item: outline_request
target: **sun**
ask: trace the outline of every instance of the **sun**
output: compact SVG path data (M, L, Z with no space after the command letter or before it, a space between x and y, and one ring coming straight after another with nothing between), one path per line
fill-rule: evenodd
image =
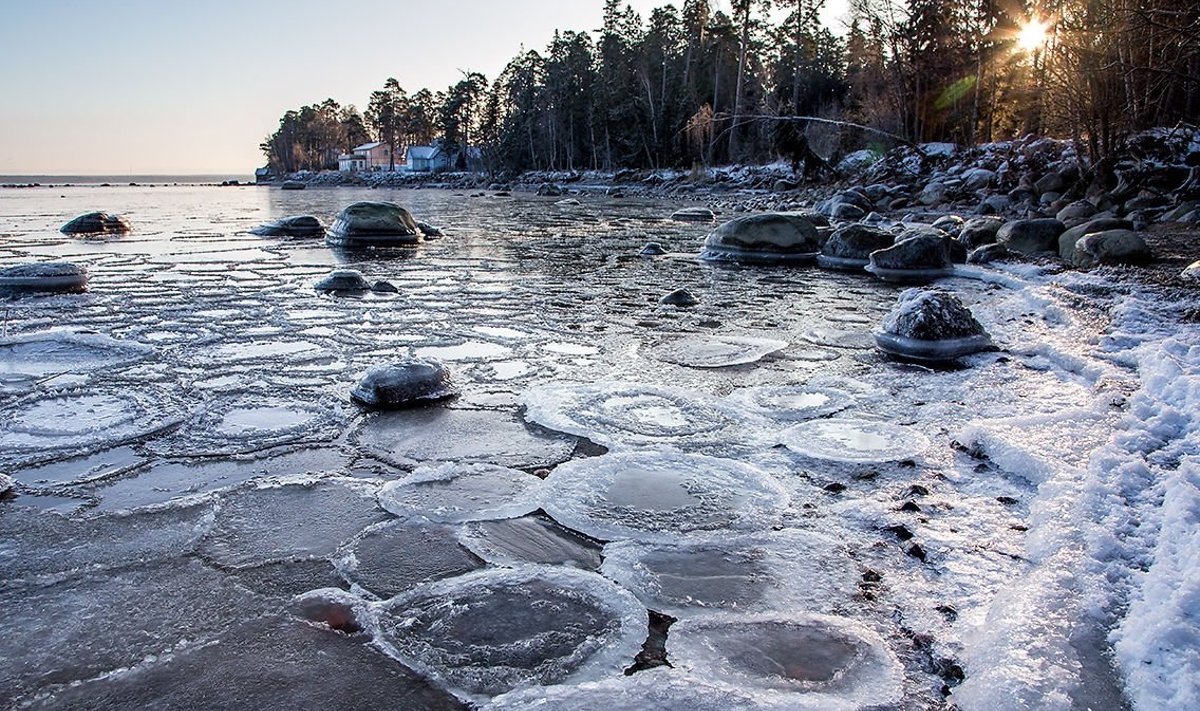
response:
M1020 28L1017 41L1018 48L1027 52L1035 52L1043 48L1047 41L1049 24L1034 16Z

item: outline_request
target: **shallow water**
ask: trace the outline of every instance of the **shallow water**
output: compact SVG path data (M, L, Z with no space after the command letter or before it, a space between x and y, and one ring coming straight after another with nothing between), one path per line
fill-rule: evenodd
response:
M588 196L568 211L534 196L474 198L439 190L273 189L262 187L65 187L0 191L0 264L53 257L87 265L92 276L86 295L29 298L0 304L8 336L61 329L95 331L138 348L113 353L63 340L0 364L0 469L18 480L19 495L1 502L0 685L17 704L102 699L113 707L139 707L156 694L183 700L224 678L243 679L247 659L263 660L272 683L324 689L329 658L345 661L365 683L424 708L550 683L619 685L633 655L591 663L587 635L628 626L631 597L621 597L619 620L593 599L619 580L670 615L816 612L853 620L878 665L902 664L902 707L938 707L967 633L1005 583L1029 568L1021 544L1034 484L952 448L953 434L970 421L1090 406L1091 384L1027 346L1034 341L1077 353L1080 330L1037 315L1019 293L964 279L948 280L1008 352L973 357L970 368L937 371L892 362L872 349L871 331L895 301L898 289L863 276L796 268L741 268L700 263L693 257L710 226L670 221L675 204ZM321 240L259 238L248 229L284 216L311 212L328 225L341 206L363 199L398 201L448 235L401 253L348 253L327 249ZM350 402L349 391L367 368L407 354L446 360L463 394L435 408L369 415ZM547 480L498 492L521 500L492 501L469 487L422 521L419 495L381 508L378 492L416 467L449 463L494 464ZM691 708L686 673L780 708L855 706L861 699L829 689L804 702L805 688L761 691L750 677L769 673L757 660L726 661L719 650L691 659L656 691L665 708ZM311 630L288 615L290 595L335 585L359 599L363 633ZM749 626L730 648L758 648L791 679L826 678L842 646L792 658L777 637L757 639ZM439 596L463 573L482 579L514 564L524 572L505 582L491 606L441 613ZM57 228L75 214L96 209L122 212L135 227L132 235L99 241L67 238ZM338 266L399 286L395 295L346 298L315 292L312 283ZM523 580L555 580L551 607L524 622L547 626L545 659L504 614L546 591ZM383 597L415 593L424 611L415 629ZM685 287L701 301L695 308L663 306L659 297ZM580 474L605 461L635 462L588 483ZM342 677L351 691L339 704L370 707L377 699ZM843 424L806 439L803 425L831 415ZM611 537L616 547L604 568L591 535ZM525 504L533 502L581 527L571 531ZM665 245L666 257L638 256L648 240ZM475 677L450 656L494 668ZM637 463L649 456L664 473L653 479ZM805 618L806 634L819 639L821 618ZM261 708L293 708L294 701L264 698ZM475 505L493 513L483 520L458 511ZM732 460L702 476L706 457ZM69 652L86 635L86 658ZM287 659L315 673L292 675Z

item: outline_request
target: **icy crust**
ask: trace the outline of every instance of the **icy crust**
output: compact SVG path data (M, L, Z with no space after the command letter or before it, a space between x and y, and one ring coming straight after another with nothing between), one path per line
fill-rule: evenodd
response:
M291 401L255 396L247 396L237 399L217 402L203 410L172 436L154 442L150 445L154 451L170 455L232 454L256 451L296 441L326 441L334 439L341 431L343 417L339 407L334 404L316 404L306 401Z
M652 357L665 362L696 368L717 368L748 364L757 362L766 356L788 347L788 342L775 339L729 336L692 336L668 341L650 349L649 353Z
M118 340L98 333L59 331L53 330L0 339L0 383L41 379L53 375L69 373L75 374L113 368L134 363L152 354L154 349L150 346L135 342Z
M604 548L603 574L634 593L649 608L680 618L714 610L737 612L798 611L831 612L852 603L858 592L859 572L846 551L835 539L810 531L787 531L776 533L735 536L721 535L690 542L648 544L629 541L610 543Z
M51 293L78 293L86 290L88 279L88 272L84 267L67 262L41 262L43 263L23 264L0 269L0 296L42 292Z
M955 338L931 340L909 338L884 332L875 332L874 337L880 350L899 358L936 363L954 360L968 355L997 349L990 337L985 334Z
M885 316L882 327L884 333L908 339L931 341L986 336L983 326L976 320L971 312L954 294L938 289L908 289L901 293L896 306Z
M26 454L55 450L84 450L117 444L149 436L179 423L182 418L176 414L177 407L166 394L147 390L136 391L125 390L118 393L105 394L82 392L22 401L0 410L0 461L6 453Z
M12 477L6 474L0 473L0 497L2 497L12 489L14 485L14 481Z
M722 401L695 392L629 382L599 382L588 384L551 384L532 388L521 395L520 402L525 408L525 418L546 428L579 436L606 447L688 447L751 441L765 436L759 423L750 414Z
M799 704L819 704L822 709L851 709L889 707L902 701L903 668L880 636L864 626L844 618L812 614L790 615L713 615L680 620L671 629L667 644L668 656L677 668L706 679L792 695Z
M541 507L563 525L602 540L631 539L653 541L674 541L691 534L720 531L757 531L777 524L790 499L781 485L765 472L739 461L665 451L618 453L568 462L557 467L545 481L540 498Z
M880 421L873 421L833 418L802 423L789 428L780 434L779 439L789 450L812 458L853 463L880 463L914 458L919 456L931 446L930 440L915 429Z
M760 711L765 708L795 711L818 711L814 707L768 705L766 700L747 691L715 684L709 681L663 668L614 679L570 685L536 687L511 692L497 697L483 707L484 711L637 711Z
M495 565L510 566L530 563L567 566L587 570L599 570L601 563L602 544L577 532L566 528L544 514L535 514L517 518L470 522L460 528L459 541L480 558Z
M802 421L831 415L854 406L858 401L852 391L831 386L808 385L764 386L740 389L730 394L727 400L758 415L778 421Z
M615 675L631 664L646 637L647 611L631 594L594 573L541 566L525 566L507 570L484 570L421 586L413 591L380 604L377 609L378 642L390 655L476 701L527 686L587 681Z
M416 520L406 521L390 521L372 526L357 536L334 562L340 574L352 584L382 598L392 597L419 584L467 573L482 567L482 562L459 544L453 528Z
M406 358L395 362L372 367L362 377L350 394L353 399L368 406L381 408L409 406L443 399L454 396L457 392L448 369L437 360Z
M442 465L418 468L407 478L385 484L378 494L379 503L386 510L400 517L422 517L431 521L450 523L516 517L534 511L534 493L541 483L540 479L519 470L484 464L447 463Z

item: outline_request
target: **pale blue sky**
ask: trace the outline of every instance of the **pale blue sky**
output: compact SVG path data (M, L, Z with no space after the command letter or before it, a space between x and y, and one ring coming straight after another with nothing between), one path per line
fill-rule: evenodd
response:
M329 97L364 108L370 92L394 75L407 90L446 88L466 71L482 71L491 80L520 47L543 49L557 29L593 30L600 26L602 0L141 0L0 0L0 174L246 174L262 162L257 146L275 127L283 111ZM669 0L628 0L642 16ZM846 0L830 0L830 13L836 16Z

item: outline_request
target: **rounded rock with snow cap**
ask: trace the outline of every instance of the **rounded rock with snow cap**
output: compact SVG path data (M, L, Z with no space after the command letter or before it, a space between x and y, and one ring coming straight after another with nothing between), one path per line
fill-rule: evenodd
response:
M943 233L930 231L909 230L899 236L892 247L872 252L866 270L887 281L902 283L924 283L952 274L953 268L950 257L948 239Z
M874 334L878 347L888 354L907 359L932 362L950 361L966 355L995 349L990 337L966 306L954 294L938 289L908 289L901 294L897 304L884 318L882 329Z
M409 407L445 399L457 394L448 369L437 360L407 358L396 362L377 366L368 370L352 391L350 396L361 404L380 409Z

